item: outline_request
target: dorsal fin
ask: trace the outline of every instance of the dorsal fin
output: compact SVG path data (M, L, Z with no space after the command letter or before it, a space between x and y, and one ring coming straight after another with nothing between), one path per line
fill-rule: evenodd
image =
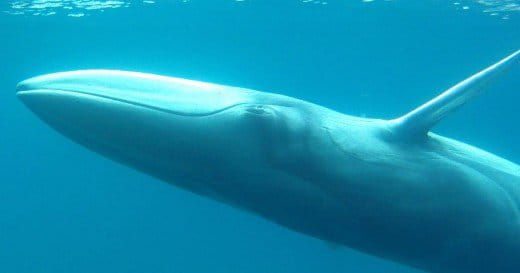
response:
M510 67L518 65L520 58L520 49L512 54L491 66L468 78L445 91L436 97L401 117L390 121L392 131L401 137L414 138L425 136L431 128L435 125L442 119L450 113L454 111L484 90L487 85L500 75L504 74Z

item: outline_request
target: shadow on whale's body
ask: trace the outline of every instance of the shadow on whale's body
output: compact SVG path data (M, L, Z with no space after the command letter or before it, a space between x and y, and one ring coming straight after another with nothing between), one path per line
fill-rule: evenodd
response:
M345 115L305 101L281 95L169 77L133 72L102 70L72 71L41 76L22 81L17 88L17 95L33 112L59 132L94 151L182 188L256 214L293 230L430 272L449 273L520 272L520 166L472 146L431 133L430 129L443 118L477 95L494 79L510 69L518 69L520 50L499 62L463 81L402 117L391 120L370 119Z

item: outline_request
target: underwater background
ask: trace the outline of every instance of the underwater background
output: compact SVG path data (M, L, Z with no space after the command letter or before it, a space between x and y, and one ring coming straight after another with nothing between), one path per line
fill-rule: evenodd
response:
M285 94L311 101L348 114L371 117L392 118L407 112L440 92L520 48L520 1L452 1L430 0L419 1L345 0L192 0L122 1L55 0L15 1L1 0L0 10L0 272L122 272L203 272L222 273L391 272L414 273L419 271L341 247L337 247L289 230L225 205L183 191L92 153L55 132L24 107L14 94L17 82L36 75L61 71L96 68L129 70L161 74ZM478 98L439 125L434 132L466 142L520 164L520 71L513 71Z

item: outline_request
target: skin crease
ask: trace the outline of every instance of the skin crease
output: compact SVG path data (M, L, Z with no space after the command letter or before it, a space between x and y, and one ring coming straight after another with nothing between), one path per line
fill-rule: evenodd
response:
M466 144L430 133L417 138L404 137L402 128L396 129L396 122L348 116L308 102L280 95L132 72L95 70L59 73L33 78L18 84L18 96L28 108L60 133L98 153L184 189L253 213L293 230L430 272L447 273L517 273L520 267L520 166Z

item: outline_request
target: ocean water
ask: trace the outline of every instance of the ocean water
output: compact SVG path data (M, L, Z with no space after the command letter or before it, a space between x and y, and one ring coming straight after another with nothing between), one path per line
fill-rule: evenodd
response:
M371 117L392 118L405 113L443 90L520 48L520 1L447 1L439 0L410 1L300 0L189 0L123 1L57 0L15 1L3 0L0 4L0 203L0 272L125 272L301 273L310 272L384 272L415 273L419 271L347 249L330 245L213 201L180 190L90 152L55 132L27 110L15 96L16 83L31 76L60 71L95 68L131 70L168 75L280 93L308 100L348 114ZM434 131L483 148L515 162L520 163L519 127L520 71L513 71L477 99L445 120Z

